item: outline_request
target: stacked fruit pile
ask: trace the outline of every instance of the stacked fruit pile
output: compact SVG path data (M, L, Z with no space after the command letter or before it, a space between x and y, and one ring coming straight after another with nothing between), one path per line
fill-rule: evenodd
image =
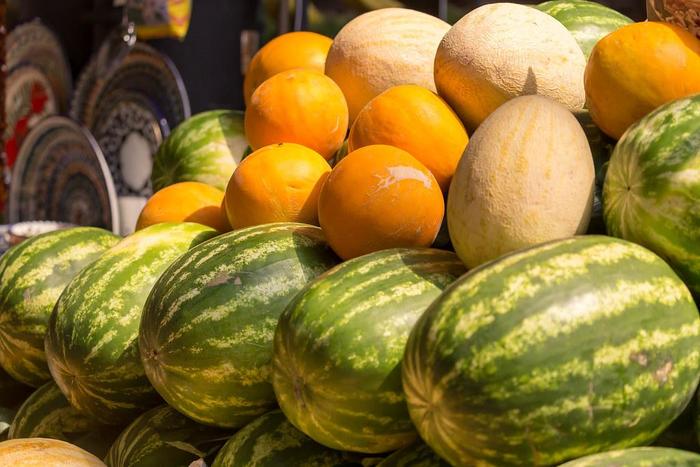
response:
M191 118L172 133L156 155L153 184L159 189L141 212L137 232L122 239L90 226L46 233L10 249L0 261L0 416L10 440L0 443L0 465L60 465L169 466L210 463L214 466L459 465L699 465L694 397L700 377L700 318L695 301L700 288L700 40L678 27L654 22L636 24L606 7L584 0L555 0L533 7L502 3L476 8L452 27L435 18L407 9L382 9L353 19L333 40L309 32L289 33L269 42L253 59L245 81L246 112L210 111Z

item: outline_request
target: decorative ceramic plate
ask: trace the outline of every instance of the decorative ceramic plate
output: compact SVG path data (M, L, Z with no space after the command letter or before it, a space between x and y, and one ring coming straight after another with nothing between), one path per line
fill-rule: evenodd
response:
M116 194L109 170L98 145L90 133L68 118L55 116L42 120L26 138L14 168L10 190L8 215L10 223L32 220L49 220L79 225L97 226L119 232L120 226Z
M35 65L49 80L60 111L63 112L67 110L72 88L72 81L70 68L63 49L56 35L38 19L18 26L8 33L6 44L6 62L7 68L11 73L14 68L27 64Z
M30 130L46 117L57 113L58 107L50 82L42 71L34 65L26 64L15 67L8 75L6 81L5 100L6 126L3 136L5 142L7 162L9 169L13 166L23 141Z
M122 62L110 73L101 79L98 75L94 57L81 74L71 106L71 116L92 130L98 117L97 110L103 101L110 99L113 93L127 90L150 100L154 115L162 115L169 128L173 128L179 123L190 116L189 100L182 80L178 71L169 59L152 48L142 43L137 43Z

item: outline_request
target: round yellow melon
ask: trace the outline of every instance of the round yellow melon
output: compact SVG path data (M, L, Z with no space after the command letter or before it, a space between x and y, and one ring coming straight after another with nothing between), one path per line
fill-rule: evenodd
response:
M573 112L581 110L585 104L584 75L587 60L571 33L558 21L545 13L530 7L511 3L496 3L477 8L458 21L444 37L438 48L435 59L435 81L438 92L459 115L469 130L473 130L490 114L507 100L524 95L542 95L557 101Z
M72 444L60 440L40 438L11 439L0 443L0 466L27 467L105 467L104 463L95 456Z
M447 217L450 236L455 250L462 261L471 268L517 249L585 232L590 220L594 187L594 167L590 148L583 129L572 114L563 106L547 98L539 96L523 96L509 101L490 115L474 133L454 175L448 196Z
M433 16L413 10L398 8L385 8L363 14L355 18L343 27L336 36L326 59L325 73L337 83L346 97L352 122L367 102L388 88L403 84L415 84L435 91L433 68L435 53L441 40L450 27L447 23Z

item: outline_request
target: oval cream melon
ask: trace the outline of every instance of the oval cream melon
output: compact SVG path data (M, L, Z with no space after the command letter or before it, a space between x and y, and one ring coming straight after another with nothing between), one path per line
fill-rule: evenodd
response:
M100 459L78 447L64 441L44 438L27 438L4 441L0 443L0 465L18 467L106 467Z
M344 26L336 36L326 59L325 71L341 88L346 98L349 108L351 123L367 102L388 88L403 84L415 84L436 91L433 74L434 57L439 43L450 28L449 24L430 15L410 9L394 8L386 8L369 12L357 17Z
M438 48L435 59L435 81L438 92L460 116L469 130L473 130L491 113L504 102L517 96L537 94L549 97L559 102L573 112L584 108L585 94L583 79L586 63L584 55L572 34L558 21L545 13L530 7L511 3L496 3L477 8L458 21L444 37Z
M574 116L558 103L541 96L524 96L509 101L488 117L474 134L453 178L448 199L447 216L450 235L455 250L462 261L471 268L517 249L585 232L590 220L594 187L594 167L591 152L584 131Z

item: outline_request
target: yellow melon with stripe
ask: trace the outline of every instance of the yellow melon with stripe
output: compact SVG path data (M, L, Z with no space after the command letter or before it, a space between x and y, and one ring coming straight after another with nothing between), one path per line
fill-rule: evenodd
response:
M445 36L438 48L435 59L435 82L439 93L460 116L468 129L473 130L491 113L506 101L518 96L535 94L547 96L559 102L572 111L582 110L585 102L584 77L586 59L572 34L558 21L545 13L530 7L511 3L496 3L477 8L459 20Z
M100 459L76 446L66 442L58 440L41 438L27 438L4 441L0 445L0 465L16 467L106 467Z
M524 96L509 101L488 117L474 134L453 178L448 198L447 215L451 241L459 257L471 268L517 249L585 232L590 219L594 186L594 167L591 152L584 132L574 116L561 105L542 96Z
M336 36L327 56L325 71L341 88L347 100L351 123L367 102L390 87L403 84L414 84L436 91L433 76L433 62L438 45L450 27L447 23L433 16L409 9L393 8L386 8L363 14L349 22Z

